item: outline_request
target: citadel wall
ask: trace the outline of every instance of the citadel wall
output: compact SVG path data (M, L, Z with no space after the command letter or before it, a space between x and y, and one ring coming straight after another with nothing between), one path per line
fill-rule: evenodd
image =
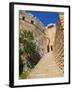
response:
M33 32L34 38L35 38L34 43L35 41L37 46L36 49L39 53L42 57L46 52L47 54L47 46L49 42L49 40L47 40L46 36L44 34L45 27L41 21L40 21L35 17L31 14L27 12L23 11L20 11L19 16L19 29L21 30L25 30Z
M54 52L56 60L55 58L55 60L57 64L59 67L63 72L64 74L64 19L63 21L64 15L65 14L61 14L59 17L59 21L57 27L55 39L54 46ZM62 17L62 19L60 18ZM61 20L62 20L63 20L62 22Z

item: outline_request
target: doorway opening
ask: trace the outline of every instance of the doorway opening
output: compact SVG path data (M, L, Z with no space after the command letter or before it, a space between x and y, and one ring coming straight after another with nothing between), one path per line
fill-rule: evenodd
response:
M47 52L49 52L49 44L47 47Z
M51 51L53 51L53 46L51 44Z

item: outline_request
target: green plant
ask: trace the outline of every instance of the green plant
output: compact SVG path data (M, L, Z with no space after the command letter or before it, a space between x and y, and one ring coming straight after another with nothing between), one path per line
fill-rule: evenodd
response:
M20 75L20 79L26 79L30 73L30 71L28 70L21 73L23 74Z
M23 32L23 30L19 32L19 75L21 75L21 77L26 77L28 73L27 72L23 72L23 62L21 61L23 61L21 56L26 57L30 56L31 54L35 52L36 48L36 42L35 44L34 39L33 32L25 30Z
M36 47L36 43L33 42L34 38L33 33L34 32L28 31L24 30L26 31L20 31L19 40L20 46L19 44L20 49L19 47L20 54L28 55L29 54L35 52Z

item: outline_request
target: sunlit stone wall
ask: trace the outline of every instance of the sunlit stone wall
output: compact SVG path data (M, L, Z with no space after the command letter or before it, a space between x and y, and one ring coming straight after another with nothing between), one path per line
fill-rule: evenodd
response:
M64 74L64 14L62 13L60 13L59 17L59 21L57 25L56 36L55 36L54 49L55 58L57 58L55 60L61 71L62 70Z
M19 29L20 31L23 30L21 31L25 30L33 32L34 38L35 38L34 43L35 41L37 46L36 49L39 53L41 56L42 57L46 52L47 54L47 46L49 42L46 37L44 33L45 27L41 21L39 20L37 19L39 18L34 17L31 13L23 11L20 11L19 14Z

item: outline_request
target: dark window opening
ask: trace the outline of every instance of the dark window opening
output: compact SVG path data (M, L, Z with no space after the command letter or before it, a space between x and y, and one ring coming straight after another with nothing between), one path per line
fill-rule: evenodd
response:
M25 20L25 17L23 15L22 20Z
M49 44L47 47L47 52L49 52Z
M35 21L31 20L31 24L34 24L34 22Z
M51 51L53 51L53 46L51 46Z

